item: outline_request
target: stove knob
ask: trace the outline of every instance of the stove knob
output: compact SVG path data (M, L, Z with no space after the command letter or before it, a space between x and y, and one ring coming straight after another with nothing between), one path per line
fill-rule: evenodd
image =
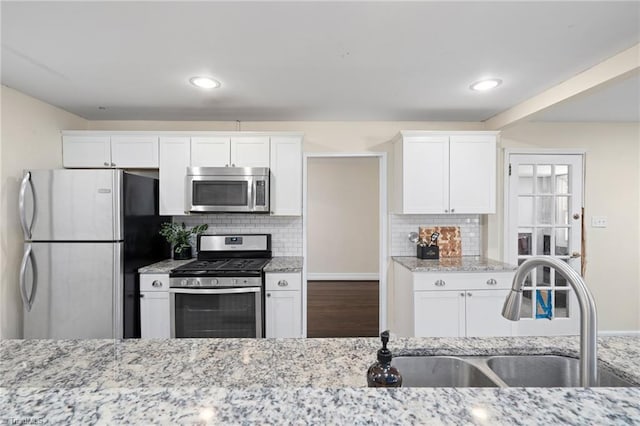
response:
M216 285L218 284L218 280L216 279L212 279L211 282L212 285Z
M185 287L187 286L188 282L186 279L182 279L180 283L180 286Z
M198 280L196 279L191 279L193 280L189 280L189 285L193 287L198 286L200 284Z
M233 280L233 284L237 284L237 279L233 279L232 282Z
M244 284L247 284L248 282L248 281L246 278L244 281Z

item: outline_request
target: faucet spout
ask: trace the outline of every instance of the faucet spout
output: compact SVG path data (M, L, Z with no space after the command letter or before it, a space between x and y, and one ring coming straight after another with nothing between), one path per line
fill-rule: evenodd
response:
M567 280L577 296L581 316L580 321L580 378L581 386L586 387L597 386L597 318L595 302L592 295L582 277L565 262L549 256L536 256L528 259L519 266L514 277L511 290L504 303L502 314L506 319L513 321L519 320L522 300L522 288L526 277L530 271L539 266L546 266L554 269Z

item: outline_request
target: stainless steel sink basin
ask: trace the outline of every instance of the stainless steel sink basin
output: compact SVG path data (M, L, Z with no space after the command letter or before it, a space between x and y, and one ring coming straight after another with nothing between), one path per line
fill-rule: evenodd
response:
M524 356L498 356L488 357L486 361L488 367L500 377L508 386L515 387L580 387L579 359L574 358L550 355L526 355ZM629 387L634 385L607 370L599 367L598 372L599 379L597 386L604 387Z
M499 356L402 356L394 358L392 363L400 372L403 378L403 387L580 387L579 360L575 358L552 355L501 355ZM598 387L632 387L639 386L618 376L605 368L599 367L598 372Z
M403 378L403 387L498 387L498 384L493 381L477 367L457 357L439 356L408 356L406 357L397 357L393 359L392 363L400 372Z

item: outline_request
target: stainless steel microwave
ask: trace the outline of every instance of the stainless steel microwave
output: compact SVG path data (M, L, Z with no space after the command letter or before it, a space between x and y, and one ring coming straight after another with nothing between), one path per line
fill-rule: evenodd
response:
M187 211L197 213L224 212L269 213L269 168L235 167L189 167L187 171L186 186L186 195Z

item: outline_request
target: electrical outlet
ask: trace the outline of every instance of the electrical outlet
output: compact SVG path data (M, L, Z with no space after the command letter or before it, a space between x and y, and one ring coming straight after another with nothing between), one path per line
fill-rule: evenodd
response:
M603 216L592 216L591 226L595 228L606 228L608 223L607 217Z

